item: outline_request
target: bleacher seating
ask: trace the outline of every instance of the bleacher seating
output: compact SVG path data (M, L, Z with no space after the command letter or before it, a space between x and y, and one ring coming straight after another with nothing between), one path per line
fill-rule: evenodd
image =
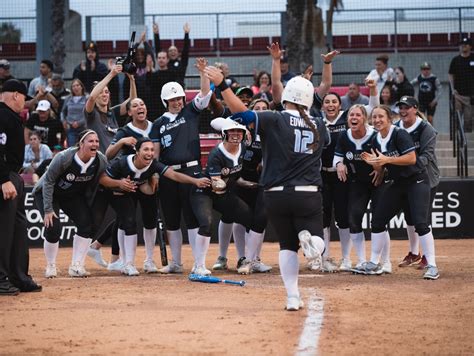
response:
M414 48L421 48L426 47L429 43L428 38L428 34L411 34L410 37L409 47Z
M369 48L369 44L368 35L351 35L350 46L352 48L363 48L361 49Z
M334 36L333 39L333 47L336 49L346 49L350 47L349 44L349 36Z
M113 56L115 53L114 46L114 42L112 41L96 41L96 43L98 50L102 57L103 56Z

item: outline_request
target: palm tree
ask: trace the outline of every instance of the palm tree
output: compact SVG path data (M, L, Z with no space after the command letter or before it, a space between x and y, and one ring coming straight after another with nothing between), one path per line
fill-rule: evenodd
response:
M55 72L62 74L64 71L63 67L65 55L64 33L65 11L65 0L53 0L52 5L52 33L51 42L52 56L52 60L54 64Z
M0 25L0 43L19 43L21 39L21 30L17 28L16 28L14 24L10 22L5 22Z
M303 71L308 65L313 64L313 47L323 47L325 43L324 28L322 14L322 10L318 5L318 0L288 0L287 5L287 50L289 58L290 67L297 71ZM329 0L329 6L326 33L332 33L332 20L334 12L343 7L342 0Z

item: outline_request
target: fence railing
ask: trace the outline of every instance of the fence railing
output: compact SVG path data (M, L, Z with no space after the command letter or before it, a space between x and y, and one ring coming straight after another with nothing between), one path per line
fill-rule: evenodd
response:
M452 89L450 85L450 101L450 138L453 142L453 157L456 157L457 167L457 175L461 177L466 177L469 175L468 170L468 144L464 128L464 114L460 111L456 109L455 103L455 99Z

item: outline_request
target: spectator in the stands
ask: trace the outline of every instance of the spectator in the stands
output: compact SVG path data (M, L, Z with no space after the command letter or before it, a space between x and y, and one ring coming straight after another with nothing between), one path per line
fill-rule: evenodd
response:
M5 59L1 59L0 62L0 92L1 92L3 85L3 83L10 79L14 79L10 72L10 63Z
M41 135L33 130L29 135L29 143L25 145L24 157L23 170L24 173L35 173L37 168L41 165L44 160L52 158L52 152L50 148L46 145L41 142Z
M81 80L85 87L87 93L91 92L94 82L100 81L107 75L108 71L107 66L99 60L99 55L97 46L94 42L90 42L87 46L85 54L85 60L82 60L80 64L74 69L73 75L73 79L77 78Z
M72 93L64 86L64 81L61 74L55 73L51 77L50 81L51 93L54 96L58 103L58 107L55 109L53 106L56 116L59 116L63 107L64 102L65 98L69 96Z
M406 77L405 72L403 67L399 66L394 68L394 79L386 84L391 84L393 89L394 97L394 101L397 102L404 96L414 96L414 87Z
M431 69L431 65L427 62L423 62L420 67L421 73L415 78L410 82L414 86L418 86L418 103L419 101L418 111L426 115L429 122L433 125L433 119L440 96L442 91L442 87L440 81L436 76L432 74Z
M49 102L54 112L57 112L59 107L59 103L55 96L52 93L51 84L49 79L46 87L41 84L36 85L36 91L32 99L26 102L25 106L29 109L30 112L33 112L36 108L40 101L45 100Z
M387 85L382 88L379 99L381 105L385 105L389 107L391 111L392 115L392 119L398 118L399 116L399 110L397 105L396 107L396 102L394 99L395 95L394 93L391 85Z
M289 64L288 57L283 55L280 59L281 80L283 86L286 86L286 83L292 78L296 76L296 74L290 71L289 68Z
M29 136L32 131L36 131L40 135L41 143L46 144L52 150L55 145L59 145L63 146L63 144L65 137L64 129L61 121L53 116L50 102L47 100L41 100L38 104L36 111L32 113L25 125L25 143L29 143Z
M73 79L71 86L71 95L66 98L61 113L61 121L66 132L67 144L68 147L74 146L78 142L79 133L86 129L86 122L84 114L84 109L87 99L84 84L78 79Z
M383 54L376 57L375 65L375 69L371 70L367 77L369 79L373 79L376 81L377 91L379 94L381 91L384 86L386 81L392 81L394 77L394 73L393 69L388 66L389 58L387 55Z
M40 64L39 70L41 75L33 79L30 83L28 90L28 95L32 97L36 94L39 89L39 87L48 88L48 81L51 77L54 69L53 63L49 60L43 59Z
M223 73L227 86L229 86L233 91L237 90L240 86L240 85L234 76L230 76L230 70L228 64L224 62L217 62L213 65L217 68ZM219 87L215 89L215 94L217 98L217 99L222 100L222 98Z
M168 66L170 69L174 69L180 74L176 81L184 87L184 80L189 61L189 56L190 40L189 36L190 30L190 25L186 22L183 27L184 33L184 41L183 48L181 54L176 46L172 45L168 49L162 48L159 33L159 27L157 23L153 23L154 40L156 57L162 51L167 51L168 56L169 60Z
M368 105L369 101L368 97L360 93L360 88L358 84L354 82L349 84L348 91L345 95L341 97L341 110L343 111L347 110L352 106L356 104L367 105Z
M455 99L455 109L462 112L464 117L464 128L466 132L472 132L474 118L473 117L474 86L474 54L471 53L473 44L471 38L463 37L459 43L460 47L460 54L452 59L450 64L448 77Z
M260 71L257 75L255 79L254 83L251 87L254 96L257 96L265 99L269 101L272 101L271 89L271 78L270 73L269 73L265 71Z

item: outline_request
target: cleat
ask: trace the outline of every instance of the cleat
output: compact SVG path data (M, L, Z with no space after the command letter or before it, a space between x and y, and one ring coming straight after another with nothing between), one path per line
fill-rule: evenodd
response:
M303 252L308 261L318 259L320 258L322 253L324 250L324 241L320 237L316 236L312 236L308 230L299 231L298 238L300 242L300 245L303 250Z
M428 264L425 256L423 255L419 262L418 263L417 265L416 263L416 268L419 270L425 270L423 269L427 268Z
M190 273L193 274L194 274L197 267L198 266L194 263Z
M157 271L162 274L167 274L176 273L178 274L183 273L183 266L184 265L180 264L175 263L177 262L171 261L172 262Z
M213 266L212 269L215 270L227 270L228 268L227 261L229 260L225 257L221 256L219 256L216 262Z
M121 272L124 267L124 264L121 259L119 259L115 261L108 264L107 269L110 271L117 271Z
M153 273L158 273L158 269L154 262L151 260L146 260L145 262L144 260L144 264L143 268L144 272L148 274Z
M390 261L385 261L382 265L382 270L384 274L392 274L392 265Z
M359 261L353 269L351 269L351 272L355 274L365 274L364 268L366 261Z
M57 276L57 269L55 264L54 263L52 264L48 264L46 267L45 273L45 277L49 279L52 278L56 278Z
M369 261L369 262L364 263L363 268L363 274L368 275L379 275L383 274L382 266L380 264L376 264Z
M123 274L129 276L138 276L140 273L132 263L127 263L123 268L121 272Z
M304 304L300 297L288 297L287 300L287 304L285 309L288 311L297 311L305 306L304 305Z
M211 271L208 270L205 266L201 265L196 267L194 271L194 275L195 274L202 276L209 276L211 275Z
M320 271L321 269L322 262L321 259L314 259L316 260L309 261L307 265L307 268L312 271Z
M241 266L241 267L237 269L237 273L239 274L243 274L247 275L252 273L253 271L254 261L252 261L246 260Z
M237 263L236 268L239 269L246 260L246 258L245 257L241 257L241 259L240 257Z
M260 257L259 259L258 256L256 261L254 261L254 265L252 267L252 272L255 273L266 273L271 271L272 269L272 267L261 262Z
M438 268L435 266L428 265L426 268L428 270L424 273L423 278L429 280L436 280L438 279L440 275L439 274Z
M344 272L350 272L352 269L352 263L350 259L342 258L341 262L339 266L339 271Z
M338 271L338 267L332 259L327 257L323 257L322 260L322 264L321 271L323 272L330 273L334 273Z
M420 254L416 255L409 252L405 257L398 265L400 267L405 267L412 266L418 263L421 259L421 258Z
M89 247L87 254L90 257L99 265L103 267L108 267L108 263L103 259L102 255L101 250L94 249Z
M91 274L85 270L84 266L82 266L79 262L69 266L68 272L69 276L70 276L74 278L84 278L89 276Z

